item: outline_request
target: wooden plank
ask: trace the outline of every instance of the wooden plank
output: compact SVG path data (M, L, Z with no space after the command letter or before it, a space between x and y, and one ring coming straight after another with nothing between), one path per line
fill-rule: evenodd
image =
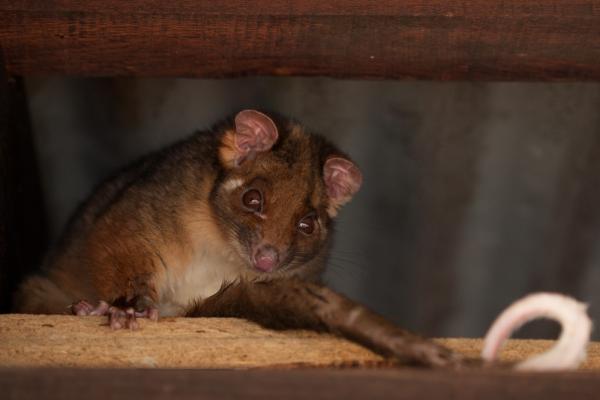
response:
M135 331L124 330L112 331L106 325L106 317L79 317L67 315L37 315L5 314L0 316L0 367L68 367L91 368L200 368L207 369L283 367L287 368L300 366L323 367L356 366L367 367L390 365L393 361L387 360L356 344L330 335L306 331L276 331L265 329L245 320L228 318L163 318L157 323L143 319L139 319L140 329ZM509 340L503 348L501 359L508 362L518 362L548 349L555 342L547 340ZM442 338L435 341L469 358L475 358L480 355L483 344L483 339ZM581 366L580 370L600 372L600 342L591 342L587 349L587 358Z
M363 2L355 0L339 0L331 2L278 0L257 2L217 0L209 2L182 0L166 2L155 0L110 1L98 2L90 0L0 0L0 37L10 74L18 75L59 74L94 76L167 76L216 77L254 74L277 75L320 75L361 78L404 78L454 80L600 80L600 2L557 0L508 1L475 0L456 2L429 0Z
M264 329L245 320L224 318L163 318L157 323L140 318L140 330L111 331L106 325L106 317L79 317L64 315L29 315L9 314L0 316L0 367L68 367L91 368L202 368L209 369L296 366L300 365L321 366L358 365L365 366L378 365L384 362L381 357L358 345L333 336L304 331L275 331Z
M45 231L44 214L36 161L30 132L26 100L22 80L8 77L0 53L0 313L9 311L13 291L23 276L39 265L45 240Z
M133 0L126 2L117 2L113 0L113 4L119 4L119 10L128 12L143 13L178 14L185 15L192 12L217 15L230 14L259 15L303 15L307 16L318 15L391 15L398 13L405 15L432 16L438 15L459 16L475 16L485 14L512 16L546 16L559 14L563 16L579 16L583 14L596 15L600 12L600 6L597 2L589 1L558 0L532 1L507 0L500 2L473 0L450 2L442 0L406 0L400 3L393 1L337 0L326 2L318 0L297 0L251 1L245 0L215 1L179 0L168 2L161 0ZM116 13L114 8L108 7L108 3L85 0L54 0L50 1L28 0L3 0L1 9L16 11L62 11Z
M235 398L260 399L299 399L303 398L326 399L385 399L389 398L408 399L506 399L549 400L563 398L571 398L581 400L596 399L600 388L600 380L597 374L577 373L525 374L487 371L453 372L418 370L261 370L239 371L173 370L15 369L0 369L0 385L4 399L68 399L72 398L107 399L143 398L147 400L168 398L187 399L207 398L212 399Z
M109 396L114 399L137 397L149 400L163 398L263 398L285 399L290 398L366 398L481 399L522 398L530 400L559 398L569 396L575 399L592 399L600 389L600 373L598 368L586 371L541 374L486 370L466 370L455 372L435 370L374 368L359 369L349 368L305 368L309 366L379 366L379 357L351 343L325 335L302 331L277 332L264 329L244 320L212 318L187 318L163 319L157 323L140 319L141 329L136 331L111 331L100 317L0 315L0 392L3 399L54 398L83 398L92 400ZM513 360L520 359L549 345L549 341L510 341L503 355ZM481 339L439 339L446 345L471 356L480 352ZM600 343L590 343L588 361L593 364L600 360ZM50 366L54 368L37 368L31 366ZM117 368L105 369L109 365Z
M185 15L192 12L217 15L229 14L260 15L390 15L396 14L425 16L446 15L453 16L480 15L485 14L491 16L557 16L580 16L584 14L599 14L600 6L597 2L589 1L560 0L532 1L507 0L500 2L476 0L453 2L442 0L371 1L359 0L338 0L326 2L318 0L300 0L252 1L244 0L216 1L178 0L168 2L160 0L132 0L119 5L119 10L138 13L180 14ZM115 8L108 7L120 2L100 2L85 0L55 0L51 1L14 0L0 2L5 10L22 11L63 11L115 13ZM140 10L140 5L145 6Z

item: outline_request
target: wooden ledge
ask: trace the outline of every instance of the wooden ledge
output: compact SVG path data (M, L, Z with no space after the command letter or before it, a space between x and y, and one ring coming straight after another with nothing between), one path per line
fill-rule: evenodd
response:
M9 314L0 316L0 367L42 367L179 368L221 369L226 368L268 368L361 366L371 367L383 364L382 358L355 344L332 336L303 331L278 332L264 329L255 324L243 320L211 318L178 318L164 319L157 323L140 319L141 329L134 331L111 331L105 324L105 319L100 317L83 317ZM528 340L512 340L507 346L502 356L508 360L520 360L551 346L552 341ZM469 356L477 356L481 348L481 339L438 339L444 344ZM589 358L581 369L600 370L600 343L591 343L589 350Z
M290 367L296 365L327 366L350 362L364 364L381 362L381 358L359 346L331 336L302 331L282 332L266 330L253 323L238 319L202 318L165 318L156 323L140 318L140 329L133 331L126 330L112 331L106 324L106 317L78 317L70 316L0 315L0 366L37 367L35 366L170 368L252 368L272 366Z
M382 368L381 358L355 344L329 336L302 331L272 332L242 320L230 319L164 319L157 323L141 320L141 329L137 331L111 331L100 317L46 316L18 315L0 315L0 396L4 399L79 399L96 400L142 398L146 400L163 399L229 399L233 398L266 399L404 399L524 399L529 400L578 399L597 399L600 392L600 343L590 345L590 358L584 366L587 371L549 373L521 373L509 371L475 370L457 372L403 368ZM550 345L550 341L511 341L503 355L509 359L519 359ZM443 343L466 354L477 355L481 346L479 339L440 339Z
M145 400L164 399L257 399L261 400L302 399L341 399L345 400L362 399L407 399L446 400L450 399L473 400L514 400L518 399L531 400L597 400L600 389L600 376L594 373L548 373L540 374L491 371L452 372L411 369L395 370L365 369L346 369L342 370L314 369L231 371L216 370L96 369L0 369L0 383L3 399L77 399L96 400L141 398Z

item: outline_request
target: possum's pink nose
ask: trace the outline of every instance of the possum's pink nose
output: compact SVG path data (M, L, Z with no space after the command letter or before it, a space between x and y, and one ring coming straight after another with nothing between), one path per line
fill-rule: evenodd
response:
M277 250L273 246L267 245L263 245L256 250L254 256L254 266L258 269L265 272L270 272L274 270L277 266L279 261L279 255Z

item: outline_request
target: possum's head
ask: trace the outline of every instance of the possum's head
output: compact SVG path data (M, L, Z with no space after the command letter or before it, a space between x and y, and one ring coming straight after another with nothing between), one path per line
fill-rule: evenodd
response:
M249 267L254 270L266 273L318 276L324 266L331 241L333 220L341 206L348 202L361 186L362 176L359 170L351 160L322 137L305 132L302 126L292 121L268 116L255 110L245 110L237 114L232 124L224 129L218 157L224 171L211 195L211 203L226 237Z

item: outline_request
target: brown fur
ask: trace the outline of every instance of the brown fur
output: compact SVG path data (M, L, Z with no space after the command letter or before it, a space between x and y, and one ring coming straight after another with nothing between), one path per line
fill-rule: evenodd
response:
M306 329L331 332L355 341L384 356L394 357L399 363L433 367L448 367L481 366L481 360L467 359L451 350L415 335L392 324L377 314L324 286L295 278L290 279L245 281L225 285L218 293L202 302L195 304L188 312L188 316L201 317L240 317L249 319L271 329Z
M253 277L256 273L249 264L248 254L257 239L256 232L261 232L261 239L276 246L281 251L282 265L272 276L300 276L317 280L325 265L330 244L331 217L327 212L329 203L320 170L328 156L344 156L321 137L306 133L301 126L287 119L273 116L279 137L272 149L255 155L236 166L236 126L231 118L210 131L197 133L190 138L140 160L101 184L76 214L59 243L46 259L42 275L32 277L23 284L17 296L17 311L37 313L66 313L69 303L81 299L113 302L118 299L144 299L145 304L161 302L160 292L169 282L185 275L198 250L198 243L210 243L212 248L222 248L223 253L234 251L227 256L249 268L240 277ZM266 218L261 220L239 208L239 199L245 186L227 193L222 187L222 182L237 177L261 187L267 200L265 207ZM298 219L313 209L319 216L318 233L306 238L294 228Z
M102 300L117 306L111 308L111 327L135 326L133 309L119 315L113 311L124 306L147 311L146 315L174 315L243 317L276 329L300 328L332 332L356 341L383 355L396 357L401 362L432 366L462 365L465 361L449 350L404 331L363 307L318 284L331 246L333 220L341 206L349 200L361 185L361 173L346 156L321 137L307 133L303 127L290 120L246 109L209 132L199 132L188 139L144 158L102 183L76 214L56 248L47 257L42 275L31 277L23 283L16 299L17 311L33 313L66 313L71 303L82 300L92 303ZM261 194L260 208L249 208L243 200L248 191ZM263 252L273 258L262 268L255 256ZM300 221L314 220L312 233L301 229Z

